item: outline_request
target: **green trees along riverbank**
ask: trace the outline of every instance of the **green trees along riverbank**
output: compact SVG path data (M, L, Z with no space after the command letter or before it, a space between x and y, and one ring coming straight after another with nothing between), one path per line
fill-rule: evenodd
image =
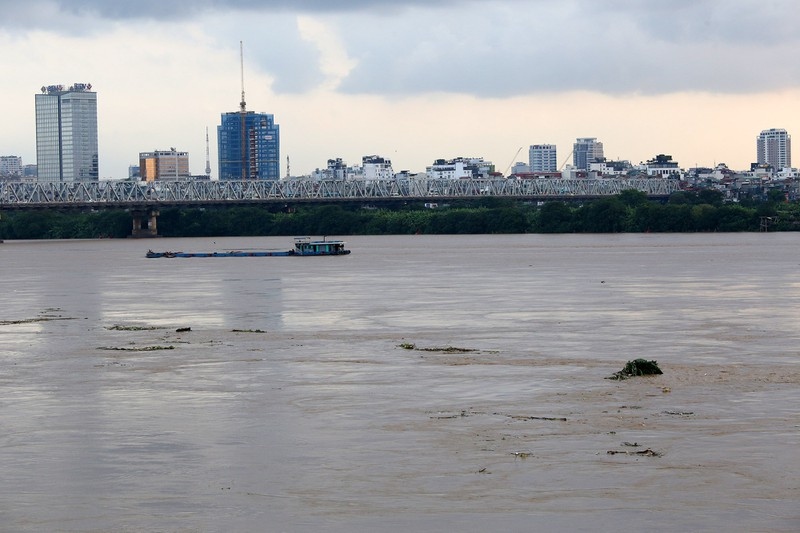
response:
M579 203L547 202L540 205L499 198L457 201L431 209L420 203L399 203L395 206L378 208L353 204L302 205L290 210L267 207L187 208L162 209L158 221L158 234L167 237L227 236L360 235L405 234L578 233L653 232L688 232L795 231L800 229L800 203L786 203L778 194L765 201L749 201L741 203L723 203L721 194L711 190L697 192L681 192L673 194L666 203L652 201L639 191L624 191L616 196ZM0 216L0 239L126 238L131 232L131 218L129 213L119 210L100 210L93 212L32 211L4 211Z

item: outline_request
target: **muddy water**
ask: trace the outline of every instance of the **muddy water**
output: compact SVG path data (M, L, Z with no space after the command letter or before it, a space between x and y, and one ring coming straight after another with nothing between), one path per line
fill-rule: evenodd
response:
M248 258L144 259L147 247L191 251L289 247L291 238L130 241L11 242L0 244L0 473L0 530L15 531L800 531L800 255L795 234L737 235L505 236L349 237L350 256L331 258ZM657 360L665 374L619 382L603 379L637 357Z

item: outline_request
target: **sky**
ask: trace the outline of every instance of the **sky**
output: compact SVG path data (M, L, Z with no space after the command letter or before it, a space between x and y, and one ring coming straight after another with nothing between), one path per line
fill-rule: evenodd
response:
M123 178L142 152L175 148L189 153L191 173L204 174L208 130L212 178L217 176L216 131L222 113L239 110L243 80L248 110L273 114L281 132L281 174L301 175L326 166L327 159L340 158L352 166L368 154L391 159L395 171L423 172L436 158L483 157L505 174L515 161L526 162L530 144L557 144L559 165L570 160L571 147L577 137L595 137L604 144L606 158L640 162L667 153L683 167L723 164L743 171L755 160L756 136L764 129L783 128L800 136L800 13L795 0L195 0L186 3L175 0L0 0L0 67L4 84L0 106L0 155L17 155L27 164L36 162L34 96L43 85L91 83L98 96L100 178Z

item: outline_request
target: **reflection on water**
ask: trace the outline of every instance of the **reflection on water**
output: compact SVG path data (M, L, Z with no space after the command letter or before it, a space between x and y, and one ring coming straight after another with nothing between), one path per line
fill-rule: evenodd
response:
M796 349L800 274L794 234L728 235L464 236L351 237L344 257L144 259L149 241L8 242L1 244L3 305L0 309L0 458L4 467L0 519L12 531L200 530L207 531L295 531L530 531L589 530L797 531L800 374ZM163 249L286 248L283 238L158 240ZM664 376L616 382L603 379L637 356L659 360Z

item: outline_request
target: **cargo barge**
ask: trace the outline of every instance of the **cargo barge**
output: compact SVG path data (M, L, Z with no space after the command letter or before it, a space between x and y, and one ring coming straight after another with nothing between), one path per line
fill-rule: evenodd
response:
M216 252L191 252L173 251L155 252L149 249L146 254L146 258L185 258L208 257L274 257L297 256L330 256L350 254L350 250L345 248L345 242L340 240L312 240L308 237L299 237L294 239L294 249L280 251L236 250Z

